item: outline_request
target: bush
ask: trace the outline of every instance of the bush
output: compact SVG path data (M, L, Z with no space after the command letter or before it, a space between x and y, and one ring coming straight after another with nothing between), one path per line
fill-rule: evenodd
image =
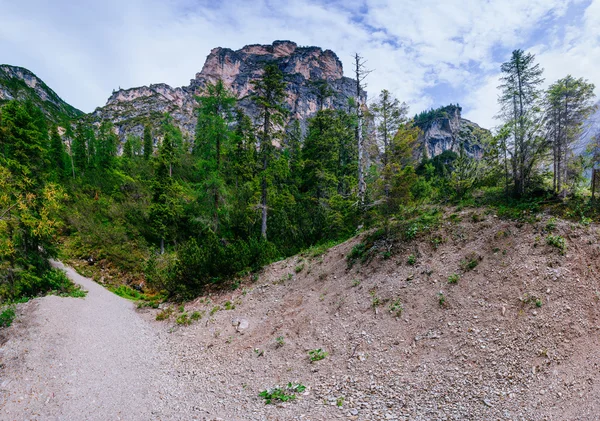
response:
M0 312L0 327L9 327L12 323L14 319L16 316L15 309L13 306L9 306Z

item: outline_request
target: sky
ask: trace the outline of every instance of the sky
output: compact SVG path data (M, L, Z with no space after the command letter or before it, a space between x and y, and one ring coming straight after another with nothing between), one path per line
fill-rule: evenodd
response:
M34 72L68 103L88 113L105 104L113 89L161 83L183 87L200 71L210 50L215 47L238 49L248 44L270 44L275 40L291 40L303 46L314 45L335 51L343 63L346 75L351 76L352 55L357 52L366 59L366 67L373 70L366 80L371 100L384 88L410 106L410 114L455 102L463 106L463 116L487 128L497 126L497 89L501 63L507 61L515 48L533 53L543 68L547 85L569 74L586 79L600 87L600 0L289 0L284 2L275 0L32 0L24 1L0 0L0 63L25 67Z

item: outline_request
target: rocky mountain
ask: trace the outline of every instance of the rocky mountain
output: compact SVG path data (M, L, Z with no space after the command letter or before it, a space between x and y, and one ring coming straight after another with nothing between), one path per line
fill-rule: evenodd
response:
M0 65L0 106L6 102L15 99L23 101L30 100L34 102L44 113L50 120L56 123L81 116L84 113L65 102L39 78L33 73L25 68L8 65Z
M461 117L461 107L457 105L450 105L441 108L429 110L416 115L414 119L416 125L421 128L422 134L418 142L419 145L425 145L427 154L431 158L438 155L447 150L451 150L458 153L462 145L469 156L479 158L483 155L482 141L485 137L490 135L489 130L481 128L479 125Z
M119 136L123 138L130 134L141 136L145 123L156 124L165 112L169 112L185 134L190 137L194 135L196 120L194 109L197 104L196 97L202 93L207 83L214 83L220 78L239 100L239 106L249 115L256 115L256 111L250 97L253 81L261 77L265 63L276 62L283 72L287 86L287 107L290 113L289 118L304 121L318 110L318 102L316 82L325 81L333 94L323 102L325 107L340 108L347 106L347 98L355 96L355 82L351 79L343 76L343 68L341 62L334 52L316 47L301 47L290 41L276 41L270 45L248 45L237 51L226 48L216 48L211 51L201 71L195 75L188 86L174 88L165 84L156 84L135 88L123 89L113 92L104 107L97 108L90 117L95 121L110 120L114 123Z

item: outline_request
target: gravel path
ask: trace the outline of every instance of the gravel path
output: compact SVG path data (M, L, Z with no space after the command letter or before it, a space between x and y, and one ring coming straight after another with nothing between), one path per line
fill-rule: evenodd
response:
M28 303L26 321L18 336L8 341L0 351L5 368L0 384L0 420L146 420L167 418L162 408L166 402L164 389L169 385L168 364L162 350L165 345L152 326L134 311L134 304L113 294L91 280L78 275L74 270L56 262L55 266L65 270L69 277L89 292L85 299L67 298L48 296Z

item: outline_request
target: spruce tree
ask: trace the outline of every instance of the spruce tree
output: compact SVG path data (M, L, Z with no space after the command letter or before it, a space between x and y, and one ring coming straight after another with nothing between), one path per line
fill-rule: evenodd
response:
M545 153L547 146L547 140L541 132L542 124L542 118L540 104L543 69L535 61L535 56L522 50L514 50L509 61L502 64L501 69L503 75L501 79L499 102L501 106L501 116L511 132L512 144L507 147L511 162L514 193L517 197L523 196L528 188L537 165Z
M261 213L261 236L266 240L267 234L268 196L269 184L272 174L269 174L269 166L275 155L275 144L281 137L281 130L287 110L282 103L286 97L285 90L286 84L281 71L276 64L269 63L265 66L262 78L253 83L254 92L251 98L259 109L261 122L259 128L260 145L259 150L260 172L260 185L261 197L260 201Z
M50 136L50 142L49 157L51 165L52 171L56 174L59 179L63 178L65 174L66 162L66 157L64 144L58 132L56 125L53 125L51 129Z
M143 142L143 153L144 159L148 161L152 157L154 144L153 141L152 135L151 128L149 124L144 125Z
M584 128L585 121L595 109L593 102L595 86L582 78L576 79L569 75L551 85L546 92L547 124L553 152L553 184L554 192L564 197L566 193L565 186L567 182L568 159L574 145L580 137Z
M233 117L233 108L235 104L235 98L225 87L221 79L215 84L208 83L204 93L199 99L200 105L198 115L194 152L198 159L199 176L202 181L200 191L205 207L213 216L213 232L219 233L220 217L226 194L226 188L223 173L223 163L225 151L229 150L232 133L230 127Z

